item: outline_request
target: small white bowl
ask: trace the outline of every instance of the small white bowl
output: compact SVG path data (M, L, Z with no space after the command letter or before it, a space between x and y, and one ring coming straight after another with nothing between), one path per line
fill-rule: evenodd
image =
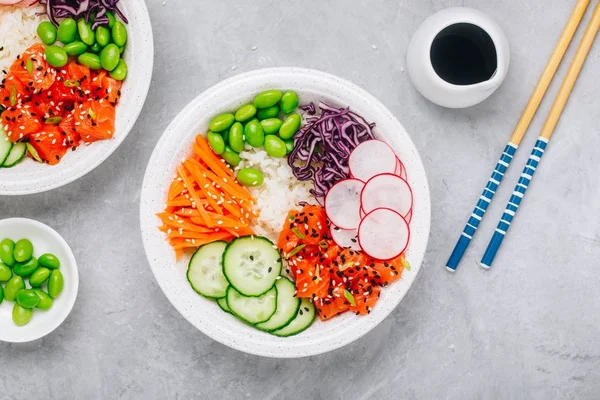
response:
M15 241L24 238L30 239L34 247L34 256L37 257L48 252L57 256L61 263L60 270L64 277L64 288L59 297L55 299L52 307L46 311L34 309L33 317L27 325L19 327L12 320L12 311L14 303L5 299L0 306L0 341L18 343L33 341L43 337L50 333L60 326L69 314L73 307L77 296L79 281L78 269L74 255L66 241L54 230L41 222L24 218L12 218L0 220L0 239L9 238ZM26 279L26 285L29 286Z

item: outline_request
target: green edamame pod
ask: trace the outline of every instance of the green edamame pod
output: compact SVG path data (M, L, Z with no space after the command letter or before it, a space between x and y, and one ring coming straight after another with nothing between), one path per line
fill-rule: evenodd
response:
M118 46L124 46L127 41L127 31L125 26L122 22L118 21L117 20L111 30L113 43L117 45Z
M95 33L91 28L91 24L84 21L86 20L82 18L77 21L77 28L81 41L87 45L91 46L95 44Z
M51 273L51 270L47 268L43 267L41 267L31 274L29 281L30 285L34 288L38 288L42 286L49 278Z
M31 309L38 305L40 301L39 297L33 289L23 289L25 290L20 290L17 294L16 300L18 304L22 307L27 309Z
M86 52L88 48L83 42L79 41L74 41L71 43L67 44L63 46L63 50L70 56L77 56L82 54Z
M263 120L265 119L278 117L280 111L279 107L275 105L271 107L263 109L258 110L257 115L258 119L262 121Z
M289 140L284 140L284 142L286 146L286 154L290 154L293 151L294 147L294 141L291 139L287 139Z
M116 22L116 19L112 11L108 11L107 10L106 15L108 19L108 28L112 29Z
M48 283L48 294L55 300L62 292L64 285L64 279L62 273L57 269L52 271Z
M259 186L263 183L264 179L263 173L253 168L243 168L238 171L236 178L241 185L248 186Z
M278 136L274 135L269 135L265 137L264 148L265 150L270 156L280 158L285 156L287 152L285 143Z
M111 43L102 49L100 55L101 64L102 68L108 71L112 71L116 68L119 63L120 57L119 48L115 44Z
M217 116L213 118L209 124L210 131L215 132L222 132L228 129L232 126L235 121L234 115L230 113L224 113Z
M6 300L11 301L15 301L16 299L17 293L21 290L25 289L25 284L23 278L15 274L8 282L4 288L4 296Z
M247 143L254 147L261 147L264 143L265 138L264 131L260 123L256 120L252 120L245 126L244 131L245 138Z
M209 131L207 134L207 140L209 145L214 153L220 155L225 151L225 147L226 145L224 140L222 136L218 133L213 132Z
M43 21L38 25L37 30L37 34L43 43L47 45L51 45L55 43L57 36L57 30L51 22L47 21Z
M281 100L282 96L281 91L275 90L268 90L260 93L255 97L254 102L254 106L257 108L262 109L271 107L277 104Z
M14 258L14 254L15 242L10 239L6 238L0 242L0 260L6 265L10 267L14 266L16 262Z
M235 113L235 120L240 122L244 122L249 120L253 118L256 114L257 110L255 106L251 104L246 104L238 109Z
M109 75L114 79L119 81L123 81L126 78L128 71L127 65L123 59L121 58L117 66L113 71L109 72Z
M44 291L40 289L34 289L35 292L38 296L40 300L39 302L36 306L37 309L43 310L47 310L51 308L53 304L53 299Z
M38 259L38 262L40 266L50 269L56 269L60 268L60 260L54 254L48 253L44 253L46 254L42 254Z
M229 145L233 151L239 153L244 150L244 128L240 122L235 122L231 127L229 131Z
M17 303L15 303L12 312L12 318L14 323L18 326L23 326L27 324L31 321L34 312L30 309L24 308Z
M12 272L11 268L6 265L5 264L0 262L0 282L5 282L9 281L12 277Z
M23 277L29 276L35 272L38 269L39 265L37 258L33 257L27 261L22 263L17 263L13 268L13 272L17 275Z
M241 159L239 155L228 146L227 147L226 145L225 150L221 156L229 165L233 167L238 166L241 161Z
M33 245L31 241L27 239L21 239L16 242L14 249L14 258L17 262L21 263L30 260L33 255Z
M102 47L106 47L110 42L111 40L111 36L110 32L108 28L104 26L99 26L96 30L96 43Z
M278 133L283 123L282 119L276 118L269 118L261 121L260 122L260 123L263 128L265 134L268 135L273 135Z
M59 68L65 66L68 61L68 56L65 50L61 47L54 45L46 47L45 52L46 60L51 66Z
M293 138L296 133L299 129L301 124L301 116L298 114L290 114L285 120L282 125L279 131L279 136L283 139L289 139Z
M296 93L292 91L288 91L283 94L281 101L280 107L282 112L286 114L289 114L295 111L299 104L299 99Z
M90 52L86 52L78 56L78 62L83 65L93 70L99 70L102 68L100 58L98 55Z
M66 18L60 22L58 29L57 36L58 40L64 44L69 44L73 42L77 39L77 32L78 28L75 20L71 18Z

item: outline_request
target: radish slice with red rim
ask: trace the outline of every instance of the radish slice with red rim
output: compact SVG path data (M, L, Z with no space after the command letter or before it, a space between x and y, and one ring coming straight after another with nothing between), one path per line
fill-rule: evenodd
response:
M406 221L410 224L412 220L413 214L413 209L411 208L410 212L404 217Z
M379 260L388 260L397 257L407 248L410 238L410 229L406 220L399 214L392 210L384 208L379 208L367 214L360 224L358 231L358 236L359 244L365 254Z
M402 164L399 158L397 158L396 165L396 169L395 167L394 174L401 177L403 170Z
M393 174L396 168L397 162L397 158L394 152L389 145L382 141L378 140L368 140L357 146L352 152L349 158L349 167L351 175L356 179L366 182L371 178L376 175L384 173L388 173Z
M335 184L328 192L325 198L325 212L330 221L336 226L343 229L356 229L360 223L361 192L365 184L358 179L345 179Z
M401 172L399 176L405 180L408 181L407 171L405 165L399 160L401 168Z
M367 182L364 187L361 194L361 206L364 212L368 213L378 208L388 208L398 213L405 218L411 210L413 201L412 190L407 181L397 175L389 174L381 174L374 177Z
M334 242L339 246L344 248L348 248L354 250L360 251L361 249L358 243L358 239L357 237L358 233L356 229L342 229L336 226L332 225L331 228L331 236Z

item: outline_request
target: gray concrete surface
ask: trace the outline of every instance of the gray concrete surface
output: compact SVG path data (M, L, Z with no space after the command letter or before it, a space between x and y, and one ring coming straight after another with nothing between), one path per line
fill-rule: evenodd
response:
M442 268L476 198L531 92L575 1L447 0L225 1L149 0L156 46L153 84L141 117L122 147L101 166L79 181L49 193L17 198L0 198L0 218L15 216L35 218L55 227L72 244L80 265L81 283L78 301L68 320L48 338L25 345L0 344L0 399L76 399L568 399L591 400L600 398L600 196L597 155L600 144L598 85L600 78L600 43L596 43L540 169L492 271L484 272L476 266L560 83L554 83L511 170L459 271L452 276ZM274 360L245 355L214 342L196 330L174 310L156 284L144 256L138 225L138 203L143 172L153 147L165 127L187 102L210 86L234 74L263 67L292 65L316 68L353 80L384 102L406 126L421 153L430 180L433 208L431 238L423 269L407 297L387 320L365 337L339 351L299 360ZM460 111L442 109L426 101L412 88L405 71L405 53L411 35L426 16L442 8L457 5L473 6L496 17L506 32L512 49L512 65L506 82L489 100L476 107Z

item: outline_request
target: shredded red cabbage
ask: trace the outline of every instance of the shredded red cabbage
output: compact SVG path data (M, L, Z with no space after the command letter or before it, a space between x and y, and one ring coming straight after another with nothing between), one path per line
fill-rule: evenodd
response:
M40 0L40 3L46 6L46 13L51 21L55 26L59 25L58 19L71 17L75 19L84 16L87 23L89 22L93 14L95 15L92 27L95 30L98 26L107 25L109 21L106 12L111 11L115 12L125 23L129 22L117 5L120 0Z
M296 178L302 181L314 180L314 188L310 191L318 200L322 199L333 185L339 181L348 178L349 174L348 161L351 153L360 143L374 138L372 130L376 124L369 123L362 117L346 108L336 108L320 102L318 107L322 115L316 117L317 109L313 103L300 107L310 116L305 124L294 137L294 148L288 158L288 162Z

